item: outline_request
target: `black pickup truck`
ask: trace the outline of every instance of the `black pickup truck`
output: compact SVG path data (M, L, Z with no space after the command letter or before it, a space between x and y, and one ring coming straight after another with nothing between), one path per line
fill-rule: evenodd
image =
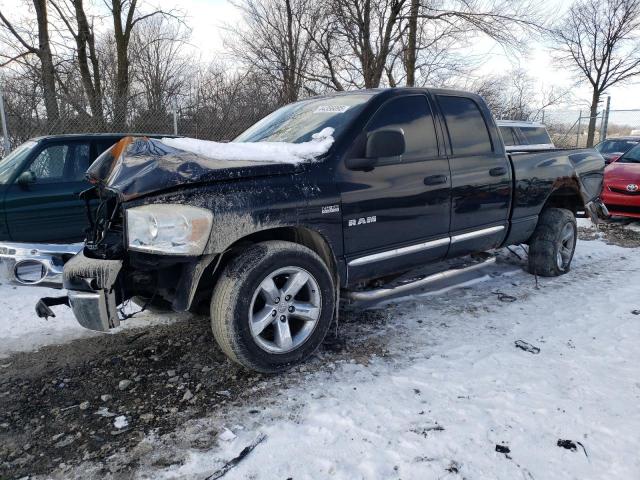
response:
M41 315L51 314L50 305L69 303L78 321L87 328L106 331L120 323L119 305L132 300L145 308L166 308L180 311L208 308L216 341L230 358L248 368L264 372L277 372L309 356L322 342L342 301L378 300L395 291L393 279L418 267L428 266L431 272L408 286L418 286L466 266L454 264L458 258L512 244L529 244L529 270L544 277L568 272L577 240L576 216L597 216L605 161L595 150L551 150L507 155L498 129L482 97L461 91L401 88L344 93L304 100L278 110L242 134L235 142L307 142L318 132L332 129L333 144L313 161L295 163L212 158L148 138L125 138L98 158L87 173L94 187L83 194L88 203L97 198L100 203L82 251L64 265L63 281L69 297L42 300L37 309ZM398 282L396 288L407 289L407 282Z

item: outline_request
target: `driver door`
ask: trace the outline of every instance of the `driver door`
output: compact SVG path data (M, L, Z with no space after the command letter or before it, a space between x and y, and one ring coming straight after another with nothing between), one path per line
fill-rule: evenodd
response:
M44 144L34 158L22 171L22 179L9 186L5 198L5 209L8 228L12 240L19 242L34 242L47 243L82 241L87 221L84 202L77 196L82 190L88 188L84 174L89 165L91 157L91 145L89 141L73 141L65 140ZM30 179L26 182L24 172L31 172Z
M450 177L449 164L431 107L430 99L425 93L391 97L373 116L362 135L385 129L403 130L406 145L405 153L393 161L380 162L369 170L349 170L342 162L339 185L342 200L344 245L348 268L349 281L379 277L445 258L449 245L450 197ZM354 157L365 155L360 151L354 151Z

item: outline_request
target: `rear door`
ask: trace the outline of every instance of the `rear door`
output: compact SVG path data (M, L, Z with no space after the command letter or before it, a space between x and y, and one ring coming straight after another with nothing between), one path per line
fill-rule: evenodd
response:
M449 256L453 257L477 251L481 251L495 247L501 243L505 236L511 200L511 168L488 110L477 98L440 94L437 97L438 104L444 118L450 146L451 190L451 245L449 249Z
M16 182L9 186L5 199L5 209L8 227L12 240L22 242L60 242L81 241L84 237L84 231L87 222L84 204L78 197L79 192L89 187L83 176L91 161L92 155L92 146L90 140L59 140L43 143L35 157L23 170L33 172L34 182L22 186Z
M445 257L448 246L450 200L449 196L450 176L448 163L437 128L429 98L424 94L413 94L389 98L373 115L359 138L354 141L355 148L350 155L354 157L363 156L366 135L379 129L398 128L404 132L406 145L405 154L398 158L386 160L369 171L350 171L341 163L338 183L342 200L344 242L350 281L379 276Z

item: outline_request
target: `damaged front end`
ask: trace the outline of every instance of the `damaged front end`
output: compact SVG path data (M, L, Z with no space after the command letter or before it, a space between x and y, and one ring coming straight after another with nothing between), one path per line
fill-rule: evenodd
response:
M211 232L213 214L205 209L181 203L166 204L148 201L150 194L187 183L209 180L215 175L206 173L204 160L196 169L193 155L173 150L155 140L143 138L135 139L129 137L124 139L100 156L87 172L87 177L94 187L80 194L87 204L89 226L83 250L65 263L62 276L64 288L68 290L68 298L43 298L36 308L38 315L45 317L54 315L51 306L66 304L70 306L79 323L92 330L105 331L118 326L121 321L142 310L128 304L135 303L144 310L149 306L163 310L186 311L194 305L201 276L217 255L205 251ZM89 208L90 203L99 204L95 210Z

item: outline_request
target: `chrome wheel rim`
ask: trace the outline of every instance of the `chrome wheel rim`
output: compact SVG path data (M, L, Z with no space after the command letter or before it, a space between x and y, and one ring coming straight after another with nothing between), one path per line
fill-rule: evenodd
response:
M301 346L310 337L316 326L320 317L321 309L321 298L319 286L316 280L309 272L302 268L293 266L278 269L266 276L255 290L251 302L249 312L249 324L252 338L260 348L270 353L281 354L290 352Z
M575 232L571 223L567 223L563 228L560 237L560 244L557 253L557 265L559 269L564 270L567 268L572 258L575 241Z

